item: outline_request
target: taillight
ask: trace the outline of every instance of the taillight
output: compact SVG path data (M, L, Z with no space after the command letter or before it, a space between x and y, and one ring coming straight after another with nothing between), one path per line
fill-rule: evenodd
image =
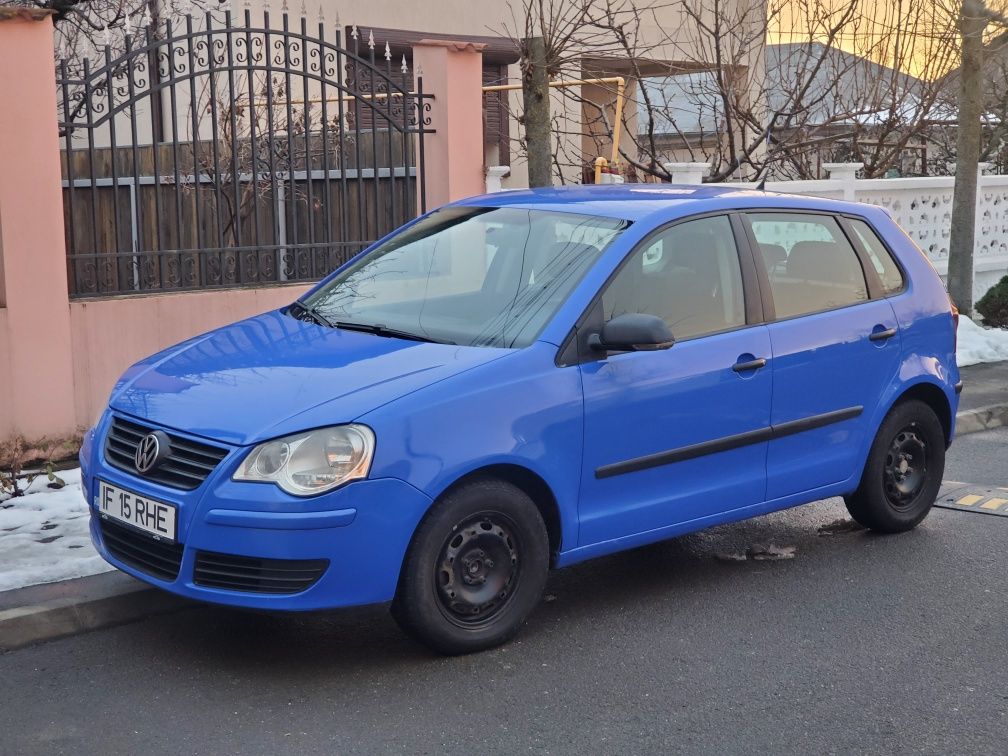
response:
M960 314L957 306L951 296L949 294L949 302L953 321L954 331L953 335L954 339L954 349L957 349L957 333L959 324Z

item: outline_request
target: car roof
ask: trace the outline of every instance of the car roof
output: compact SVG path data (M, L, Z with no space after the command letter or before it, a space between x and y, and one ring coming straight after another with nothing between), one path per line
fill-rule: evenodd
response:
M615 185L575 185L562 187L510 190L468 198L452 204L474 206L509 207L567 212L637 221L653 215L666 217L722 210L746 208L750 209L817 210L826 212L864 214L870 207L863 204L822 198L772 192L715 184L687 185L647 183Z

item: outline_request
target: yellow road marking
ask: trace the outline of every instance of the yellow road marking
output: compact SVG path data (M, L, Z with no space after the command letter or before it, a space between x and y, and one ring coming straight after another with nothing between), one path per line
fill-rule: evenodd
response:
M980 495L972 494L963 497L956 502L958 505L965 506L971 506L982 500L984 497Z
M1004 504L1008 503L1008 499L1002 498L993 498L983 504L982 504L980 508L990 510L996 510L1000 508Z

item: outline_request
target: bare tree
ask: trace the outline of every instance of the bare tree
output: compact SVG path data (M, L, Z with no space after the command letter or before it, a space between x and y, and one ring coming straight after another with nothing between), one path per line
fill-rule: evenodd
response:
M523 118L529 165L528 175L530 187L549 186L552 165L549 79L546 41L543 36L523 38L522 43L522 73L524 113Z
M983 34L989 21L984 2L980 0L963 0L958 21L958 28L962 43L962 60L959 77L957 153L952 209L948 269L948 286L950 294L963 313L971 314L973 302L973 250L975 235L976 196L980 150L982 103Z
M283 76L268 76L265 72L248 71L235 74L234 81L219 82L203 76L193 109L197 112L195 121L184 115L182 121L188 140L192 145L195 177L190 189L213 199L225 244L238 247L242 226L248 224L258 202L277 202L277 191L284 191L284 202L305 203L308 197L293 178L295 172L313 164L314 159L321 156L319 141L323 128L330 134L347 133L346 115L341 125L336 114L329 114L330 122L323 125L317 107L311 101L291 105L290 116L284 107L269 108L269 102L286 103L287 95Z
M637 145L639 168L665 179L661 164L669 153L711 164L711 181L771 174L781 178L815 178L819 162L841 152L846 159L863 162L865 176L878 176L899 165L905 152L923 141L923 132L938 102L941 89L933 80L953 62L953 49L946 40L932 35L924 52L914 31L934 28L937 15L929 5L900 0L866 12L860 0L786 0L727 2L723 0L683 0L682 61L672 67L665 81L647 87ZM766 46L766 38L776 36L780 44ZM906 72L916 66L917 78Z
M981 75L983 100L981 116L980 151L979 156L980 162L991 162L998 173L1008 172L1008 33L1002 33L984 46L983 67ZM928 172L935 175L945 175L957 160L958 116L957 106L959 93L961 70L957 67L941 80L943 89L941 103L926 133L929 159Z
M583 77L587 60L593 58L617 58L624 50L613 32L615 27L633 23L642 16L633 0L517 0L510 5L511 19L503 31L517 42L520 55L524 109L519 119L524 131L519 143L528 156L530 186L539 186L552 184L554 172L562 178L560 153L565 150L562 137L571 132L563 115L553 116L551 105L550 82L563 79L577 80ZM674 0L650 2L651 13L656 8L671 5ZM560 90L556 97L579 97Z
M941 106L941 75L955 63L956 50L947 10L942 5L902 0L869 6L862 0L672 0L646 3L633 0L580 0L564 3L551 0L523 0L511 33L515 38L544 40L545 73L534 86L544 91L544 80L623 74L629 99L622 124L614 123L615 84L608 87L608 97L586 96L576 88L554 89L553 110L536 111L532 105L551 102L540 90L532 102L526 85L525 132L543 133L542 124L552 123L554 174L564 166L588 167L605 149L618 125L626 136L619 149L624 172L643 179L668 180L665 162L686 160L711 164L711 181L752 178L772 172L778 178L816 178L824 158L864 162L864 176L878 176L895 167L922 171L926 133ZM523 81L529 86L534 66L526 43L522 47ZM541 147L533 162L544 165L546 151ZM567 108L556 106L560 97L567 101ZM768 37L782 44L767 46Z
M961 43L961 63L958 73L958 108L955 171L948 264L948 287L950 294L962 313L971 314L973 307L973 280L977 185L981 152L984 112L984 42L991 26L1008 24L1008 18L992 9L984 0L962 0L959 10L957 27Z

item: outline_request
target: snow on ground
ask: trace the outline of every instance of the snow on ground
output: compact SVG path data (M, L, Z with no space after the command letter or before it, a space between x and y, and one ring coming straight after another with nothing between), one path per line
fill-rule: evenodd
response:
M1008 360L1008 330L994 328L988 329L980 326L966 316L960 316L957 338L957 362L960 367L981 363L994 362Z
M97 554L90 541L88 509L81 492L79 468L57 473L67 483L64 488L57 490L47 488L48 479L44 474L34 481L25 496L0 501L0 591L108 571L113 568Z

